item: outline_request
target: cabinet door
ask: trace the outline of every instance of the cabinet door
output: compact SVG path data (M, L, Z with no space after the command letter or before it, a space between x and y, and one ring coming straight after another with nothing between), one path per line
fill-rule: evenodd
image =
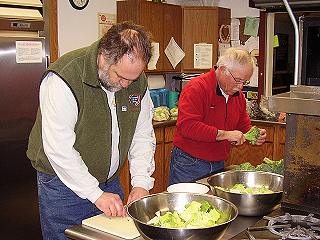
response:
M252 122L252 124L260 128L266 129L267 135L266 141L263 145L259 146L251 145L247 142L240 146L232 146L231 150L230 155L226 162L226 166L233 165L237 165L245 162L249 162L255 166L261 163L265 157L267 157L273 160L278 160L282 158L284 153L285 131L285 126L270 123L266 123Z
M182 66L184 71L209 71L209 69L204 69L200 70L198 69L194 69L194 44L200 43L204 43L213 44L212 53L212 60L214 65L217 58L218 26L218 12L217 8L195 7L183 7L183 48L186 54L185 58L183 60Z
M184 72L206 72L210 69L194 69L194 44L201 43L207 43L212 44L212 66L216 64L218 53L219 29L222 24L226 25L230 24L231 10L226 8L214 7L183 7L182 24L183 34L182 43L184 52L185 51L186 55L182 63L182 68Z
M251 145L247 142L240 146L233 146L231 150L230 155L228 159L225 164L226 166L233 165L237 165L245 162L249 162L253 165L257 165L261 163L265 157L272 159L273 153L273 143L271 142L265 142L263 145L259 146Z
M155 180L153 189L150 190L150 193L158 193L166 190L166 189L163 182L164 180L164 154L163 156L164 150L164 144L162 143L156 145L156 150L154 158L155 160L155 170L152 176Z
M129 167L128 161L127 159L120 171L119 180L120 178L120 183L122 187L125 197L124 201L126 204L131 188L130 180Z
M165 143L164 148L164 184L167 188L168 184L169 176L170 164L171 154L173 146L173 141L175 130L176 130L176 126L165 127L165 135L164 139Z
M147 30L151 32L152 36L152 41L159 43L160 47L159 52L160 50L160 57L158 61L156 66L158 71L163 69L164 56L162 54L164 50L163 37L163 13L164 15L163 9L165 4L151 2L149 1L132 0L128 1L117 1L117 22L128 21L132 21L137 24L144 26Z
M166 142L164 148L165 146L164 153L165 151L164 164L164 178L163 183L165 187L168 187L169 177L170 164L171 154L173 146L173 142L168 142L167 144Z
M177 65L175 69L174 69L164 51L168 44L171 38L172 37L173 37L177 44L181 47L182 47L182 10L181 6L166 4L164 6L163 25L164 23L163 30L163 52L160 52L160 55L163 55L163 70L166 71L180 71L181 69L181 62Z
M285 125L283 126L278 126L276 127L275 142L273 157L273 160L279 160L284 158L285 141L286 129Z
M164 4L159 3L155 3L147 1L139 1L139 5L138 24L142 25L143 26L152 33L152 39L154 42L158 42L160 46L159 45L160 56L158 61L156 65L156 71L159 71L163 69L164 59L165 55L164 57L163 51L164 53L163 35L164 23L163 25Z
M164 162L164 128L162 127L154 128L157 145L156 143L156 149L154 157L155 163L155 170L152 176L155 180L153 189L150 190L150 193L156 193L164 191L163 179L164 171Z

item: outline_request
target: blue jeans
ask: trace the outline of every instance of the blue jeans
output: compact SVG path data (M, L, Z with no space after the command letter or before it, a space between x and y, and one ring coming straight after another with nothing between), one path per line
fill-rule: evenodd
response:
M96 206L87 199L83 199L78 196L61 182L61 180L56 176L45 174L46 173L37 172L38 195L39 201L40 220L43 239L46 240L65 240L67 239L64 234L64 230L69 227L74 225L81 224L82 220L98 214L103 213ZM110 192L118 194L123 200L124 195L120 185L119 178L117 177L112 181L107 183L103 183L98 186L105 192Z
M221 171L223 171L224 167L224 161L207 161L194 157L177 147L173 147L172 154L170 162L169 185L181 182L193 182L200 179Z

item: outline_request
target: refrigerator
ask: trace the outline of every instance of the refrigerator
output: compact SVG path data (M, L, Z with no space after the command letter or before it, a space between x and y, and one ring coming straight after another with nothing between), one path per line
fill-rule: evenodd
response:
M38 97L41 78L47 66L47 59L45 49L45 39L40 37L18 37L2 36L0 39L0 179L0 188L1 196L0 200L1 226L1 239L41 239L36 180L36 171L32 167L30 161L26 155L29 134L34 123L39 102Z

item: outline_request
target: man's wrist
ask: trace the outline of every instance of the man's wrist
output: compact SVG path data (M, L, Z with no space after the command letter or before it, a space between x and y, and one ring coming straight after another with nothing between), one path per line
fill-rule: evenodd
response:
M224 140L225 140L226 136L226 131L218 129L216 139L217 141Z

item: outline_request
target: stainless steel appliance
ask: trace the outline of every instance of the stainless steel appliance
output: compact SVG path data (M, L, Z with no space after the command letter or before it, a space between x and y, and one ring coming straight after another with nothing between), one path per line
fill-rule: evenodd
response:
M319 142L320 134L320 87L298 85L290 86L290 92L276 95L269 97L269 109L273 111L287 112L286 129L285 156L284 155L285 165L284 172L283 199L279 208L258 222L252 227L247 230L256 238L273 239L320 239L320 150ZM247 236L244 232L232 239L240 239ZM295 83L298 83L298 73L295 77ZM292 14L290 7L287 7L289 14ZM298 62L297 57L294 61ZM296 48L296 54L299 49ZM311 1L304 1L307 3Z
M319 44L320 40L320 17L318 16L310 17L312 16L303 16L299 18L299 25L302 43L301 56L301 84L303 85L320 86L320 58L319 60L320 46Z
M0 188L1 196L0 200L1 224L1 239L41 239L41 235L38 210L38 206L36 182L36 172L35 172L26 156L26 152L29 133L34 122L38 105L38 94L41 77L46 69L48 57L46 50L46 39L40 35L44 29L44 23L42 15L42 3L29 4L33 1L27 1L30 6L11 6L5 4L11 1L5 1L6 3L0 5L0 179ZM31 11L32 15L26 15Z
M286 129L285 157L284 182L284 193L283 206L310 212L320 214L320 154L319 150L320 128L320 87L304 86L291 86L291 92L272 96L269 101L271 110L282 111L287 112Z

